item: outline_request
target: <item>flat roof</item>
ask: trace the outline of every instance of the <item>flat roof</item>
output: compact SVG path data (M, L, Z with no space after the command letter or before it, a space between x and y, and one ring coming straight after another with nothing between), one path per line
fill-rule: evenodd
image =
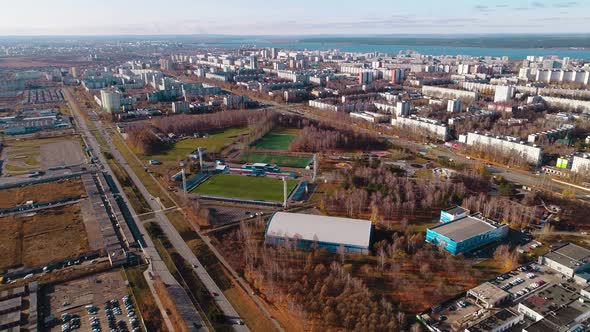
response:
M529 332L555 332L558 327L557 327L549 321L545 320L547 319L543 319L539 321L538 321L527 327L526 326L526 331Z
M442 210L450 214L455 215L459 214L470 211L460 206L455 206L444 210Z
M456 242L460 242L495 229L498 227L483 219L476 216L467 216L462 218L446 223L435 226L429 229Z
M267 236L297 238L304 240L338 244L367 248L369 247L371 231L371 222L367 220L345 218L297 213L276 212L271 218L266 231Z
M491 331L503 325L521 315L509 309L503 309L482 320L468 328L469 332L478 332Z
M576 266L576 263L582 263L590 258L590 250L577 245L571 243L567 243L545 255L545 257L561 264L572 268Z
M469 290L468 293L490 304L494 304L506 297L509 296L509 293L499 287L495 285L490 282L486 282L481 284L476 287Z
M567 305L571 303L580 297L580 295L555 284L542 290L524 300L521 304L538 313L544 316L549 312L554 311L562 306Z

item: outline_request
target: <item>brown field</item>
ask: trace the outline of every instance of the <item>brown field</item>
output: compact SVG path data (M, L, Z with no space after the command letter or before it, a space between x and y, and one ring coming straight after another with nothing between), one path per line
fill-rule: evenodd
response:
M33 267L79 255L89 250L88 240L83 221L81 217L79 205L75 204L41 211L33 215L23 216L9 216L0 218L0 248L3 253L0 257L0 269L18 266Z
M44 183L22 187L13 188L0 191L0 208L9 208L24 204L27 201L31 200L35 202L47 202L56 200L62 198L68 197L85 196L85 189L83 184L81 178L73 178L59 181L56 182Z
M60 66L71 66L80 65L88 63L83 57L77 57L69 56L67 57L64 56L60 57L49 57L45 58L39 57L10 57L0 58L0 67L7 68L35 68L39 67Z

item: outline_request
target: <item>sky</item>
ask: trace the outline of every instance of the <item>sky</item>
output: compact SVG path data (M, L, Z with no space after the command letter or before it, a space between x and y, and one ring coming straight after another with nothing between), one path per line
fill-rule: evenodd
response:
M267 35L366 34L442 34L491 33L590 33L590 0L486 0L299 0L295 1L259 0L221 0L217 1L189 0L0 0L0 35L131 35L186 34Z

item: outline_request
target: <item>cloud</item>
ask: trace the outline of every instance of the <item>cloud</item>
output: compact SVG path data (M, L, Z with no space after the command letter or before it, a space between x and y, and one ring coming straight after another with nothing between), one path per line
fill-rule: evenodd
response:
M483 5L482 4L474 6L474 9L481 12L487 12L491 11L490 7L486 6L488 5Z
M557 8L568 8L575 7L580 5L579 2L575 1L568 1L570 2L565 2L555 3L553 6Z

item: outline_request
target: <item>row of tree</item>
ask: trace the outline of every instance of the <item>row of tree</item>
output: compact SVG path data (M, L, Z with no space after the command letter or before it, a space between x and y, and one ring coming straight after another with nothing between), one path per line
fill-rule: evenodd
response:
M417 213L430 215L433 210L439 208L451 205L460 200L466 193L465 186L460 182L454 182L439 178L412 178L401 176L389 168L382 165L376 168L361 166L356 167L351 171L341 173L342 181L341 187L332 193L324 195L323 202L325 209L333 211L342 211L351 217L370 213L374 222L395 219L400 219L404 216L411 216Z
M320 152L338 149L365 150L379 149L386 148L386 143L375 136L347 129L331 129L319 127L320 126L311 125L304 128L294 141L292 141L289 147L290 151L313 152Z

